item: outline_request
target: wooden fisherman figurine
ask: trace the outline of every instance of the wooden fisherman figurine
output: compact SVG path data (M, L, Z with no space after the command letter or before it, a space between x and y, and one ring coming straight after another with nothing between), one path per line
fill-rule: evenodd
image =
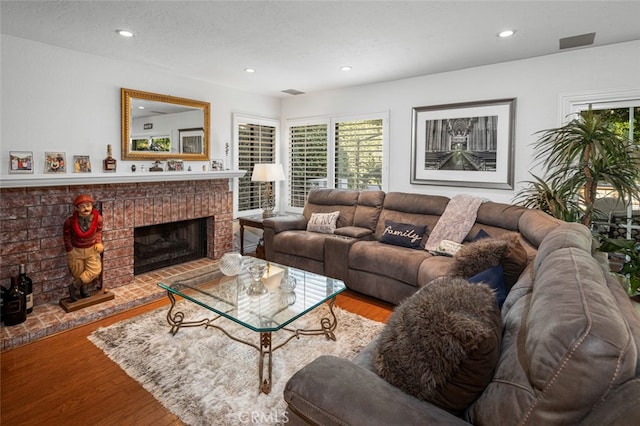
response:
M63 236L69 268L73 277L72 283L69 287L69 293L71 301L77 301L77 291L82 299L91 296L88 286L91 282L98 278L102 270L102 263L100 255L104 249L102 241L103 219L99 212L93 207L94 201L89 194L80 194L73 202L75 211L72 216L65 220Z

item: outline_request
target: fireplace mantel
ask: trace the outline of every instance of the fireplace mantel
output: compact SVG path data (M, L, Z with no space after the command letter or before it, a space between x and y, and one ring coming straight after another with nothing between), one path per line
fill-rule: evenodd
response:
M174 172L140 172L118 173L106 173L84 174L78 173L54 174L20 175L2 175L0 181L0 188L7 188L43 187L60 186L111 184L178 181L203 180L220 179L242 177L247 172L243 170L226 170L222 171L214 171L200 172L196 171Z

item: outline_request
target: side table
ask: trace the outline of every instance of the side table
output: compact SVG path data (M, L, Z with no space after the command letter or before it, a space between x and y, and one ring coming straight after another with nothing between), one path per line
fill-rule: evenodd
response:
M238 218L239 222L240 240L240 254L244 256L244 227L246 226L259 229L264 229L263 222L264 218L260 215L251 216L241 217Z

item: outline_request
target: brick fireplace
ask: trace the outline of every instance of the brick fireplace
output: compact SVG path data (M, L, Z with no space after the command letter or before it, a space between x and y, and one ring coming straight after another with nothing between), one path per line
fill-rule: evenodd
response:
M190 180L186 180L125 183L7 188L1 189L0 224L0 280L5 287L9 286L10 277L17 274L19 264L23 262L33 281L34 305L53 303L66 296L71 277L68 269L62 237L63 221L73 213L72 201L78 194L88 193L101 203L104 224L103 283L107 289L125 286L134 281L134 228L144 226L201 218L206 218L207 247L206 257L216 259L233 248L233 217L232 196L227 179Z

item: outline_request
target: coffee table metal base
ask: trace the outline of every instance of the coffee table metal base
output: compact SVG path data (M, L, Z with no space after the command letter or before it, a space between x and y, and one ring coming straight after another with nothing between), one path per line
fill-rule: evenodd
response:
M184 313L180 311L174 311L176 304L175 295L170 292L166 292L171 302L171 306L167 314L167 320L170 326L170 334L175 335L181 327L196 327L203 326L207 328L211 327L219 330L232 340L252 347L259 352L258 366L259 386L259 391L266 394L270 394L272 381L272 353L285 345L294 338L298 339L302 336L311 335L324 335L327 340L336 340L334 332L337 326L337 319L333 310L335 301L335 297L330 299L328 304L331 318L325 317L321 318L320 323L320 328L316 329L296 329L285 327L281 329L291 333L289 337L281 343L272 348L272 332L259 332L259 345L247 341L234 336L218 325L213 323L223 316L221 314L214 317L190 321L186 321Z

